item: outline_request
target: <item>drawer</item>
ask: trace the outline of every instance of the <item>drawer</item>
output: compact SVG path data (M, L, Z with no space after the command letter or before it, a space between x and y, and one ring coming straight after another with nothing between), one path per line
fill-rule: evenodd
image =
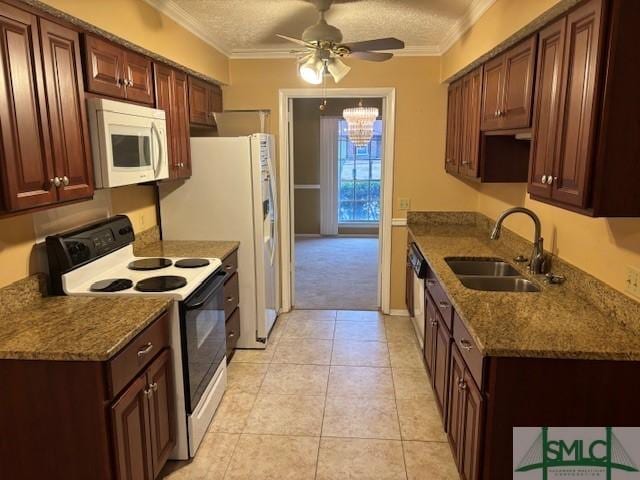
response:
M240 335L240 308L236 308L228 320L225 325L226 335L226 347L227 361L230 361L237 344L238 339Z
M454 311L450 301L447 295L436 278L432 271L428 270L427 272L426 287L432 298L445 323L450 331L452 328Z
M237 250L232 253L222 260L222 270L229 275L233 275L237 271L238 265L238 252Z
M238 274L234 273L225 283L223 288L224 300L225 319L229 319L231 315L239 303L239 291Z
M157 354L163 349L170 346L170 337L169 314L165 312L121 350L108 362L107 368L110 390L112 398L116 396L127 384L137 376L140 371L146 367Z
M483 357L474 341L460 317L455 312L454 317L454 324L453 333L454 341L466 363L467 367L477 384L482 389L483 365Z

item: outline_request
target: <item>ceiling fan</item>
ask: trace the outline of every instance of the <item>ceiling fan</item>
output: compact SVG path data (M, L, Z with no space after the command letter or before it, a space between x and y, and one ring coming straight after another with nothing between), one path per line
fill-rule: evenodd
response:
M301 39L294 38L284 35L276 34L281 38L304 47L304 49L291 52L301 54L298 58L298 66L301 77L306 81L313 84L321 84L325 74L331 75L336 83L342 80L349 72L351 68L340 59L347 56L363 60L379 62L386 61L393 57L393 53L375 51L379 50L395 50L404 48L404 42L395 38L383 38L358 42L342 43L342 33L338 28L327 23L325 19L325 14L330 8L334 0L309 0L315 5L319 13L320 17L317 23L305 29Z

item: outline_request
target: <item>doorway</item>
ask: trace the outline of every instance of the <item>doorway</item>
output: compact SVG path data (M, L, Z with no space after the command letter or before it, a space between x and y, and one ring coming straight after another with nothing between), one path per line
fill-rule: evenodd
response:
M395 93L393 89L334 89L326 91L327 106L321 113L322 90L281 90L280 132L280 184L282 205L283 312L292 309L381 310L386 313L389 306L391 206L384 198L391 198ZM342 117L342 109L356 106L361 99L364 106L378 107L379 116L374 125L374 135L368 145L357 147L349 140L346 121Z

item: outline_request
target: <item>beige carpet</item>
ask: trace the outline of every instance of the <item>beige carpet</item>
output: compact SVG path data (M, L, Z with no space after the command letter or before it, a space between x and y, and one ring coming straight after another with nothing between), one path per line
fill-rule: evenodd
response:
M366 237L297 237L295 244L295 308L302 309L378 310L377 296L378 266L378 239Z

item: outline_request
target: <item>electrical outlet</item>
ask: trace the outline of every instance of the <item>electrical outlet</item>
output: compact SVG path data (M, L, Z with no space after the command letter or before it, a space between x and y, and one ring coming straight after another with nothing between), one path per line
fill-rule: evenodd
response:
M630 266L627 267L626 290L627 292L639 298L640 298L640 269Z
M401 210L405 210L405 211L410 209L410 199L408 198L399 198L399 209Z

